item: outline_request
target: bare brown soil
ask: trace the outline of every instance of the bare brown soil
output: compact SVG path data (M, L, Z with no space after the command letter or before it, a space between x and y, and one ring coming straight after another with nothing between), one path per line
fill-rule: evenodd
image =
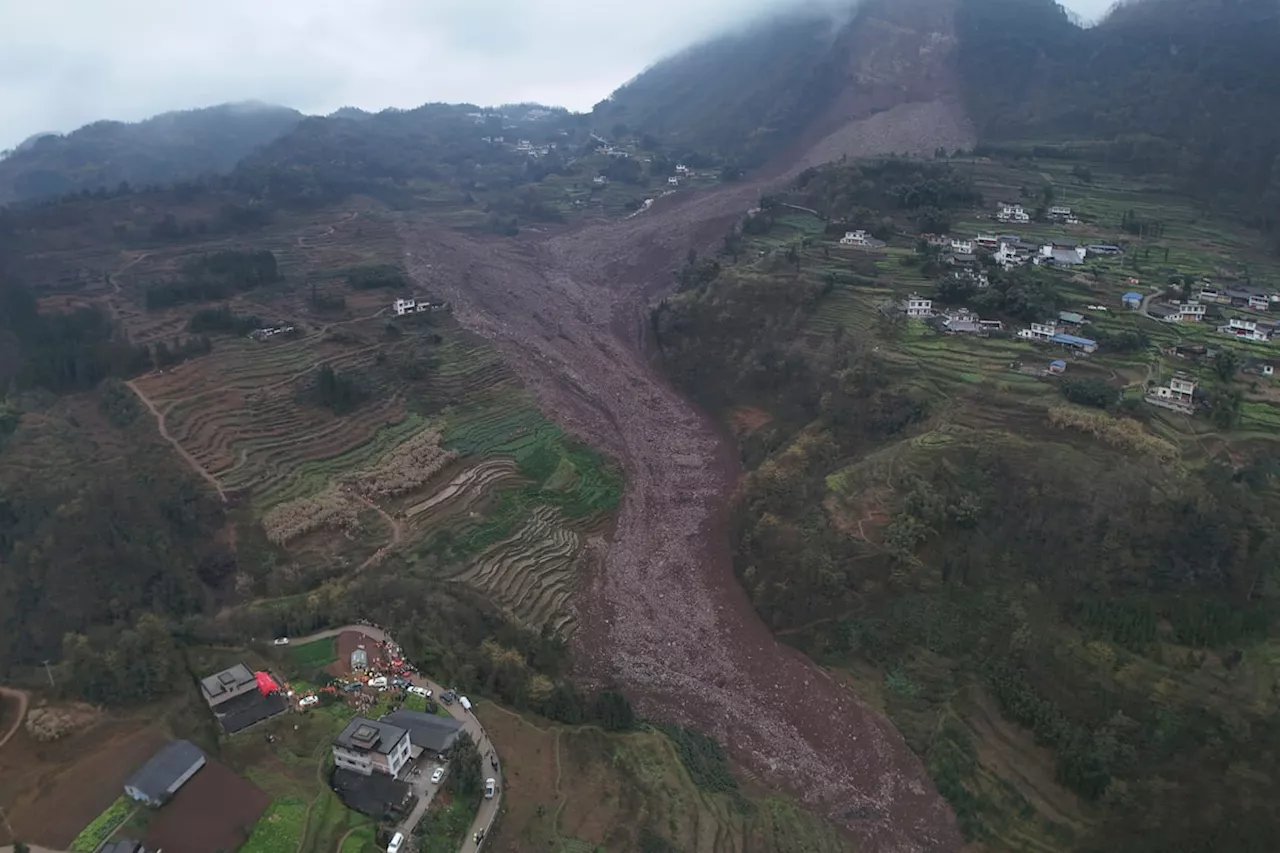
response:
M205 766L194 775L157 814L148 825L144 842L148 850L165 850L174 853L212 853L237 849L248 836L253 826L270 803L270 797L250 782L215 760L208 760Z
M20 728L0 752L0 805L4 808L14 833L21 839L62 851L89 822L121 795L124 780L158 749L167 739L144 720L107 721L52 743L40 744ZM4 825L0 821L0 842L11 843Z
M627 489L606 563L577 601L576 658L588 682L622 684L648 715L695 726L726 742L734 759L769 783L787 789L878 851L953 851L963 844L953 817L919 762L892 725L802 655L775 642L732 573L727 533L728 496L736 480L735 458L715 426L667 384L652 363L646 340L648 303L668 289L674 268L691 248L711 248L771 183L759 178L697 195L671 194L637 217L509 240L471 237L416 219L402 223L407 263L419 284L452 300L462 325L492 340L536 395L547 414L590 443L616 457L626 469ZM919 128L913 141L884 121L882 138L870 133L850 143L853 154L909 148L927 152L957 135L954 127ZM807 161L798 156L769 173L784 181Z

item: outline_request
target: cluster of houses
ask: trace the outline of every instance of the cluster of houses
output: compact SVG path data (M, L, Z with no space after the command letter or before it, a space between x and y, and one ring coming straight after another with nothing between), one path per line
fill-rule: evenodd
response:
M264 341L281 334L291 333L296 331L296 327L290 324L271 327L267 327L254 330L249 335L250 338L257 341Z
M1032 217L1021 204L1010 204L999 202L996 209L995 218L1001 222L1015 222L1026 223L1031 221ZM1051 220L1071 225L1079 224L1079 220L1068 206L1054 205L1048 209L1047 216Z
M945 309L935 313L932 300L913 293L898 307L910 318L923 320L938 317L942 330L956 334L974 334L984 336L996 331L1003 331L1004 325L1000 320L983 320L977 314L966 308Z
M1270 293L1252 288L1220 288L1204 285L1195 296L1184 300L1168 300L1149 305L1146 309L1148 317L1170 323L1202 322L1207 319L1209 304L1257 312L1269 312L1273 306L1280 307L1280 294ZM1247 318L1228 318L1226 323L1217 327L1220 333L1255 342L1269 342L1280 330L1280 324ZM1137 311L1143 307L1143 296L1136 292L1128 292L1122 298L1123 304Z
M943 253L948 264L963 268L975 268L979 266L978 253L989 254L1003 270L1027 264L1062 267L1081 266L1089 255L1109 256L1122 254L1123 250L1118 246L1107 244L1080 245L1069 242L1054 241L1046 244L1026 241L1016 234L980 234L971 239L949 237L945 235L925 233L920 236L930 247ZM857 235L863 232L849 232Z
M434 303L427 300L407 299L396 299L392 305L393 314L398 317L412 314L437 311L447 308L447 303Z

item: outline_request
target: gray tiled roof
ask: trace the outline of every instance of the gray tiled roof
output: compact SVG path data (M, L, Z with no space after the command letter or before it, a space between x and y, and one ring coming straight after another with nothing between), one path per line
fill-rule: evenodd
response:
M203 752L193 744L184 740L177 740L166 745L125 781L126 786L134 788L151 798L160 799L170 792L171 786L195 766L205 760Z

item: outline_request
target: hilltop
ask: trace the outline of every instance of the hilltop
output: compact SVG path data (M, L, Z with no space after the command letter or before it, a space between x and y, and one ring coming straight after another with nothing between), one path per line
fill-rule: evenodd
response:
M193 110L165 113L135 124L101 120L65 135L40 134L25 141L0 162L0 203L38 199L86 190L114 189L122 182L141 185L166 184L229 171L251 150L286 133L303 118L296 110L254 102L246 102Z

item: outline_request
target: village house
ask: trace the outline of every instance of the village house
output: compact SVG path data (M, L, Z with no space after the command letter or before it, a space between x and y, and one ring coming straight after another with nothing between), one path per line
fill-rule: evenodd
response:
M978 315L966 308L946 310L942 315L943 321L942 325L946 332L964 334L979 334L983 332Z
M1050 342L1059 344L1075 350L1090 354L1097 351L1098 345L1094 340L1078 336L1059 332L1051 338Z
M357 716L353 718L332 743L332 751L336 766L368 777L375 772L396 778L410 759L410 738L408 730L392 724Z
M927 233L921 233L921 237L929 247L936 249L943 249L948 247L950 243L950 238L946 235Z
M1037 263L1049 263L1061 266L1075 266L1083 264L1088 252L1084 247L1071 244L1053 243L1041 246Z
M953 253L960 254L974 254L974 246L973 241L957 238L953 238L950 242L950 249Z
M1220 304L1230 304L1230 299L1219 289L1215 287L1202 284L1197 297L1199 301L1207 303Z
M977 289L986 289L990 284L989 278L985 271L970 269L959 269L952 272L953 279L972 282Z
M1054 205L1049 208L1048 214L1051 219L1066 219L1072 217L1072 212L1069 206Z
M1059 332L1055 321L1050 321L1046 323L1031 323L1029 328L1019 330L1017 336L1021 339L1046 342L1052 339Z
M431 303L425 300L419 301L415 299L396 299L392 305L394 316L403 316L416 313L421 313L439 309L441 305Z
M1067 325L1078 327L1082 325L1086 322L1086 318L1077 312L1065 311L1059 312L1059 320L1063 323Z
M1030 218L1021 205L1012 205L1000 203L997 208L997 212L996 217L998 221L1005 222L1013 221L1016 222L1029 222Z
M1050 362L1048 369L1048 373L1058 375L1064 374L1068 366L1064 360L1055 360Z
M1188 415L1194 414L1194 396L1196 388L1196 382L1186 375L1179 373L1170 379L1168 385L1155 387L1148 390L1144 399L1150 404L1182 413Z
M980 264L979 260L976 255L963 253L952 253L945 259L949 265L976 269Z
M1226 326L1219 327L1219 331L1239 338L1256 342L1268 342L1273 332L1273 328L1255 321L1231 318Z
M848 231L839 241L840 245L853 246L867 246L870 239L864 229L863 230Z
M680 182L678 176L670 176L667 180L668 185L673 186L678 186Z
M906 315L911 318L921 319L933 316L932 301L917 294L911 294L906 301L905 308Z
M201 750L186 740L177 740L166 744L126 780L123 790L129 798L153 807L163 805L199 770L206 765L206 757Z
M979 234L973 241L974 245L979 249L991 252L995 252L1000 244L999 238L992 234Z
M607 185L607 178L602 175L598 175L593 178L593 184L596 186L603 186Z
M1146 311L1147 315L1156 320L1167 322L1177 322L1177 318L1180 313L1177 308L1171 305L1162 303L1149 306Z
M1172 305L1177 311L1176 315L1171 315L1171 320L1177 322L1199 322L1204 319L1208 307L1196 300L1189 300L1184 302L1173 302Z
M690 172L689 167L683 164L678 164L675 168L678 175L686 175Z
M1122 297L1122 302L1125 307L1134 310L1140 309L1142 305L1143 299L1142 294L1135 292L1127 292Z
M985 335L995 331L1004 331L1004 325L1002 321L998 320L980 320L979 325L981 330Z
M1123 250L1118 246L1110 244L1090 244L1085 247L1089 254L1104 255L1118 255L1123 254Z
M1031 254L1013 242L1002 241L994 257L997 264L1003 268L1024 265Z

